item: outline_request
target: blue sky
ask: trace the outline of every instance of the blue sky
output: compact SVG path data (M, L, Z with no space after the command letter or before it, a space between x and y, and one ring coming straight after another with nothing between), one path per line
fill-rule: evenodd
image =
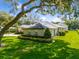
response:
M10 3L5 2L5 0L0 0L0 11L5 11L5 12L9 12L11 8L11 6ZM19 3L23 3L24 1L26 1L26 0L20 0L20 2ZM27 0L27 1L29 1Z
M9 12L10 9L9 5L4 2L4 0L0 0L0 11L4 11Z

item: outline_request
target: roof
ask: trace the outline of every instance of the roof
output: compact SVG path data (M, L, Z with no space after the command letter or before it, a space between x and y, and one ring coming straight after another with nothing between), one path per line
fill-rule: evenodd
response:
M49 27L49 25L52 29L52 27L59 28L64 28L69 27L63 23L55 24L51 22L47 22L45 21L41 23Z
M69 27L65 24L61 23L57 24L63 28L67 28Z
M44 21L40 22L40 23L48 28L58 28L50 22L46 21Z
M34 24L28 25L22 25L19 27L24 28L51 28L55 29L60 28L68 28L68 26L62 23L55 24L51 22L45 21L41 21Z
M57 28L54 24L54 27L52 24L45 22L38 22L40 23L36 23L31 25L21 25L21 28L52 28L56 29Z
M36 23L35 25L30 27L31 28L48 28L40 23Z

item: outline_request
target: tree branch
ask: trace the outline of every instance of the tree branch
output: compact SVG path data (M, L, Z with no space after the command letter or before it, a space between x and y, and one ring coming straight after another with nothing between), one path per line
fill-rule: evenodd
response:
M21 9L23 10L21 11L24 11L24 7L27 5L28 5L36 0L30 0L30 1L23 4L22 5Z
M34 9L36 8L40 8L42 6L56 6L54 5L41 5L32 7L28 10L24 11L26 13L30 12Z
M9 29L9 27L10 27L18 21L25 13L23 12L19 12L21 13L18 13L16 17L10 22L4 26L2 30L0 32L0 36L2 36L5 32L5 31Z
M24 11L26 13L31 12L33 9L41 7L42 6L35 6L33 7L28 10Z

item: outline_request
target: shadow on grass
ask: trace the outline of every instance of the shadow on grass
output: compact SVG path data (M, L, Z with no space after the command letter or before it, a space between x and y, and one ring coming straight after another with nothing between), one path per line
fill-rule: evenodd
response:
M19 40L21 41L11 44L7 47L0 49L0 59L79 59L79 50L77 49L70 48L68 47L69 43L67 43L62 40L57 40L53 43L48 44L50 43L39 43L30 41L26 40L28 41L23 40Z

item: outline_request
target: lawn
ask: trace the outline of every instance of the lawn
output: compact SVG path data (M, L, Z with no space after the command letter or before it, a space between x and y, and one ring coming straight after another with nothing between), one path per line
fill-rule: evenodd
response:
M79 59L79 45L78 47L79 43L79 39L78 36L79 36L77 32L75 31L69 31L65 36L61 36L57 37L54 38L55 42L51 43L43 43L35 42L27 40L23 40L19 39L16 37L4 37L2 41L2 42L6 44L6 46L5 47L1 47L0 50L0 59ZM52 40L53 42L53 39Z
M68 33L64 36L59 36L55 37L55 39L60 40L64 40L66 42L70 43L69 47L79 49L79 35L77 31L69 31L69 33Z

